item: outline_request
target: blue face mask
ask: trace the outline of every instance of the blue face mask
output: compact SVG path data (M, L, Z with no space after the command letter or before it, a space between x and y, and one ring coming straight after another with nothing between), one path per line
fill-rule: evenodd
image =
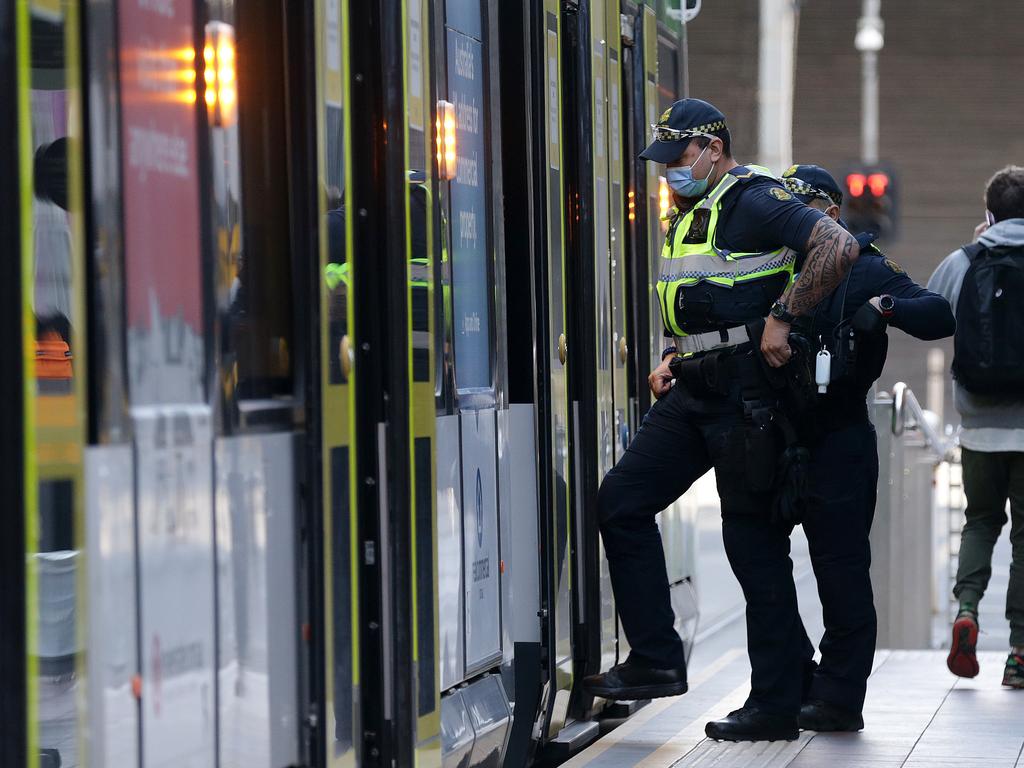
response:
M708 148L706 146L692 166L666 168L666 181L673 190L680 195L687 198L694 198L702 196L707 190L710 176L714 168L714 162L705 179L693 179L693 169Z

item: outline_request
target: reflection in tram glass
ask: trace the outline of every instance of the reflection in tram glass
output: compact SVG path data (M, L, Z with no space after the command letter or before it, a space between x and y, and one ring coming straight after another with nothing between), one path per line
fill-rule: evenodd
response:
M82 573L82 466L84 366L82 227L80 176L81 134L78 71L67 66L77 52L66 44L67 35L75 35L75 17L62 10L47 13L35 8L32 17L30 107L33 156L33 237L31 301L35 322L36 442L38 463L38 508L34 527L36 550L28 566L36 571L37 599L29 614L35 625L35 643L27 648L30 658L35 657L37 710L29 713L30 721L35 721L39 748L46 754L60 757L62 766L79 766L79 721L86 691L82 669L84 645L84 617L79 600Z

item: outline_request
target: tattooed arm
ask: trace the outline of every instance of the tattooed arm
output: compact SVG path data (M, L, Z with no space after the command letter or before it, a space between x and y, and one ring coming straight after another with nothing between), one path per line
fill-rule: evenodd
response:
M785 292L781 299L791 313L798 316L806 314L839 285L860 253L860 247L855 237L829 218L823 217L815 224L807 244L805 261L798 278ZM788 343L789 325L770 317L766 321L761 347L766 360L774 367L784 365L792 354Z
M841 282L860 253L860 247L855 237L829 218L823 218L814 227L807 245L805 262L798 278L783 295L783 300L792 314L799 316L804 315L830 294Z

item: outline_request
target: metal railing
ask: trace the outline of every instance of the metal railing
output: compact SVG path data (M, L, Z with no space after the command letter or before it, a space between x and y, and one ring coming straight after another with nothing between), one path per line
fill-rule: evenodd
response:
M946 461L954 461L957 444L957 432L948 436L940 434L931 423L912 390L904 382L898 382L893 387L892 398L891 431L893 436L900 437L909 429L919 431L927 447L935 456L936 464Z
M932 646L934 615L941 610L948 561L945 557L950 539L949 525L936 514L936 480L940 470L946 471L958 461L958 435L951 431L944 435L936 426L937 418L923 408L912 390L903 382L893 385L892 394L881 392L874 399L872 415L878 438L879 468L876 511L870 537L872 552L871 576L878 618L878 646L889 648L927 648Z

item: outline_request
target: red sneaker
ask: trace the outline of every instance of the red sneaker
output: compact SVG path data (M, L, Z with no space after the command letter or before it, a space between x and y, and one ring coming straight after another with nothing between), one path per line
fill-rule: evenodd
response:
M979 666L976 655L976 647L979 628L976 619L971 613L961 613L953 624L951 649L947 658L947 666L954 675L966 678L973 678L979 674Z

